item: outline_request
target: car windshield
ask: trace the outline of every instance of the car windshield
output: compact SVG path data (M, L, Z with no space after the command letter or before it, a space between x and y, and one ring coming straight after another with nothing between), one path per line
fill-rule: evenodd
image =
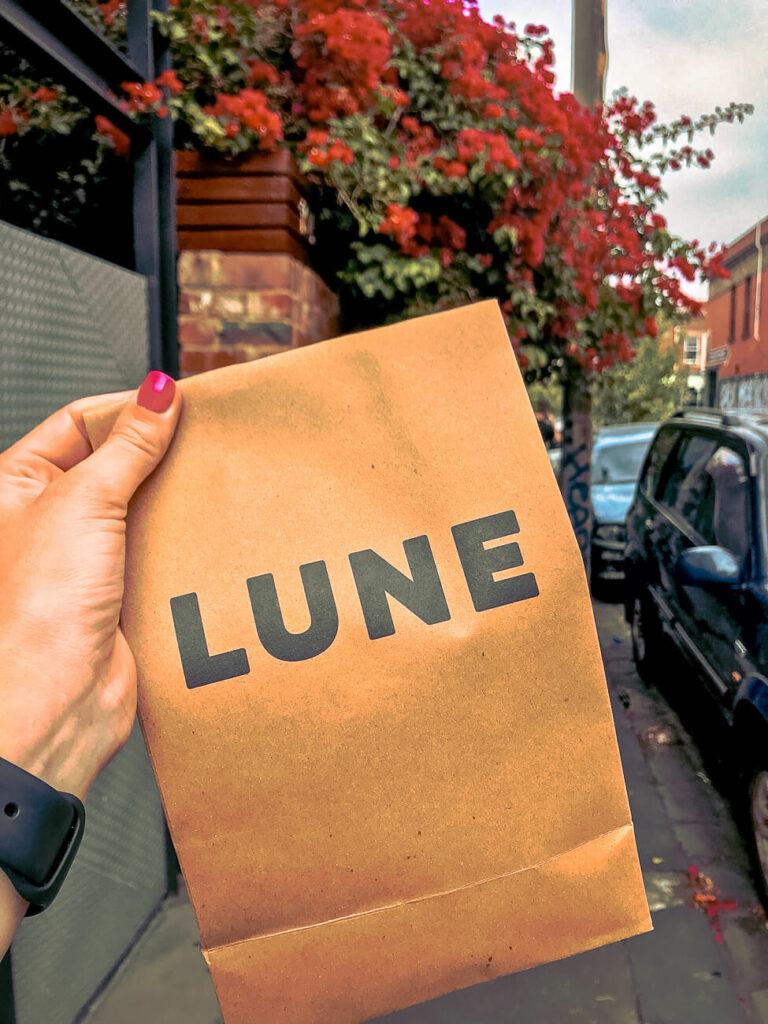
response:
M593 454L591 470L591 481L593 485L608 484L633 483L637 480L650 439L610 444L596 448Z

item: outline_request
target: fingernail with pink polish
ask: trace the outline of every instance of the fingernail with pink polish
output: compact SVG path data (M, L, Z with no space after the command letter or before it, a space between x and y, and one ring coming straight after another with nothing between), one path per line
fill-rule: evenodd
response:
M157 413L163 413L169 408L174 398L176 387L174 380L160 371L151 371L146 377L139 389L136 400L138 406L148 409Z

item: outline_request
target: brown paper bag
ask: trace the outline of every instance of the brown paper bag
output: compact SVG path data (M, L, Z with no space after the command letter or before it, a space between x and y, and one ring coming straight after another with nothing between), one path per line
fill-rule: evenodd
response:
M226 1022L358 1022L455 989L645 931L649 922L584 571L497 305L486 302L183 380L183 415L170 453L130 506L124 626L138 663L140 718ZM104 439L113 417L100 415L88 424L95 445Z

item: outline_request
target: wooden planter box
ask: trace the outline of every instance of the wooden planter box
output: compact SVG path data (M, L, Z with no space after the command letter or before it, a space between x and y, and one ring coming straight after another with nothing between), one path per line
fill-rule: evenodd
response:
M307 263L308 212L302 181L289 153L284 151L238 158L213 160L191 151L177 152L177 218L179 250L218 250L227 252L274 253L288 254Z

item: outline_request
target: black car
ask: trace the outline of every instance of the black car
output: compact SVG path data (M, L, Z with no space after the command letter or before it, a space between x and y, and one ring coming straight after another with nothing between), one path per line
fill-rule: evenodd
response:
M716 410L691 409L677 413L659 427L645 461L627 518L626 575L626 614L631 627L634 658L640 675L654 683L667 664L665 645L670 641L685 658L693 681L713 698L735 742L748 796L750 841L761 895L768 906L768 415L729 415Z

